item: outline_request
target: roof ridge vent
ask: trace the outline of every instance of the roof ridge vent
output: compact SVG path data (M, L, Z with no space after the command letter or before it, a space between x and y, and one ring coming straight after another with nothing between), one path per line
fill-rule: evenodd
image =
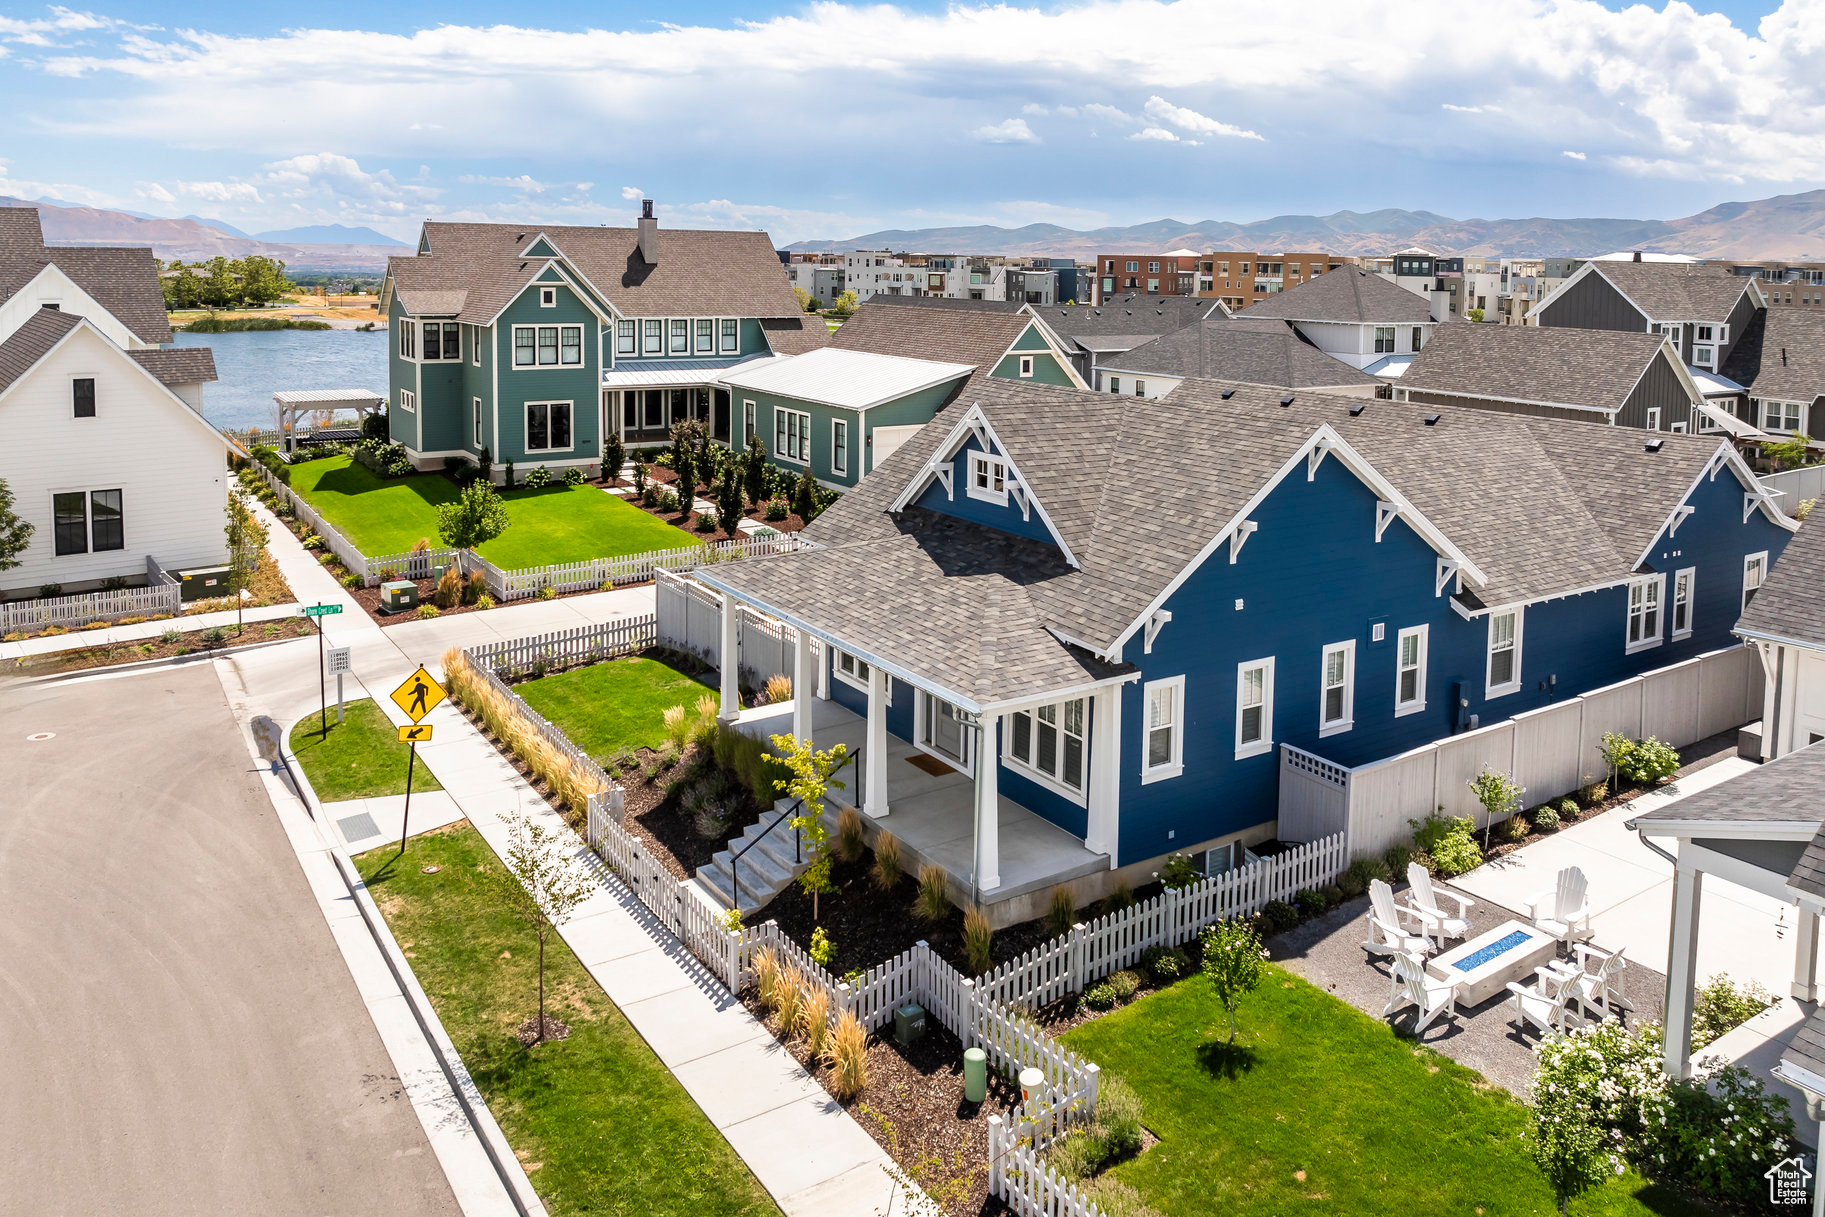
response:
M1288 395L1281 398L1279 402L1281 407L1288 407L1293 403L1295 399L1293 395Z
M1656 438L1645 442L1644 447L1645 451L1652 453L1657 453L1663 448L1664 440L1660 438Z
M1437 413L1433 413L1426 416L1424 420L1424 425L1430 427L1435 426L1443 416Z

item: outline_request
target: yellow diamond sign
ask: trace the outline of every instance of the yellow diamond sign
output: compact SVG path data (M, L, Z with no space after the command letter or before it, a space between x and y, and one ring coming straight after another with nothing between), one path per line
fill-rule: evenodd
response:
M420 667L391 693L391 698L414 723L418 723L448 695L424 667Z

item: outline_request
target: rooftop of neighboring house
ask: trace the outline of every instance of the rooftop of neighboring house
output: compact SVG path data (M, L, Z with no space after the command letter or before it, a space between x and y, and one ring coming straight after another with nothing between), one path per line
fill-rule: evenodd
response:
M831 346L789 359L762 359L722 375L721 382L730 387L775 393L801 400L850 409L865 409L952 381L961 382L976 369L970 364L938 362Z
M1437 329L1399 379L1401 388L1541 404L1576 406L1613 411L1621 408L1653 361L1671 350L1665 337L1657 333L1495 325L1452 325Z
M81 324L83 318L74 314L50 310L39 310L31 316L12 334L0 343L0 391L4 391L21 378L71 331Z
M1310 279L1294 287L1268 296L1237 315L1249 318L1270 318L1293 321L1384 325L1426 323L1434 320L1427 299L1389 280L1356 267L1346 266Z
M1132 293L1107 299L1100 305L1072 305L1030 306L1034 315L1066 344L1085 351L1125 351L1162 334L1173 332L1211 316L1227 314L1217 299L1176 296L1149 296Z
M0 207L0 304L31 283L47 265L54 265L142 341L154 345L172 342L156 258L149 247L47 246L43 240L38 210L33 207Z
M1738 633L1795 642L1825 651L1825 529L1816 522L1820 517L1815 513L1810 516L1814 523L1803 524L1766 576L1762 586L1738 620Z
M1715 438L1670 434L1650 452L1637 430L1304 392L1282 407L1283 390L1191 379L1143 410L1114 395L1043 388L977 374L953 404L806 530L823 548L712 568L705 580L839 632L860 648L933 677L976 706L1038 693L1111 670L1094 657L1134 631L1153 602L1210 544L1230 531L1262 490L1318 440L1334 434L1412 505L1410 524L1464 565L1466 610L1623 582L1696 480L1727 445ZM924 478L934 455L977 420L1002 448L1056 543L1028 540L919 508L889 509ZM1490 503L1524 503L1526 510L1491 511Z
M830 330L821 317L802 313L793 317L763 318L759 323L771 349L776 355L796 355L827 347L831 340Z
M985 371L992 369L1033 321L1018 304L1000 307L1008 302L953 301L927 297L876 296L869 299L832 336L831 344L834 348L966 365Z
M1199 377L1284 388L1330 388L1380 385L1379 378L1358 370L1319 350L1285 322L1272 319L1236 318L1216 316L1153 339L1105 361L1102 366L1113 371L1181 377Z
M487 325L554 261L569 269L623 316L794 318L804 316L767 233L671 228L657 222L655 256L650 263L641 253L639 228L552 225L425 222L419 254L391 257L388 262L388 281L408 314L447 316L465 323ZM540 237L558 257L545 255Z
M218 377L212 349L207 347L174 348L134 350L127 354L161 382L167 385L196 384L216 381Z
M1701 823L1778 824L1825 820L1825 804L1819 792L1825 789L1825 745L1814 745L1788 754L1631 819L1629 823ZM1811 891L1825 896L1825 888L1815 871ZM1816 841L1807 854L1820 847Z
M1652 321L1724 323L1745 292L1751 291L1754 280L1731 275L1718 268L1702 264L1655 261L1605 261L1588 263L1590 273L1600 274Z
M1760 310L1738 337L1721 372L1725 377L1745 387L1752 396L1783 401L1811 402L1825 392L1825 314L1802 307L1780 306Z

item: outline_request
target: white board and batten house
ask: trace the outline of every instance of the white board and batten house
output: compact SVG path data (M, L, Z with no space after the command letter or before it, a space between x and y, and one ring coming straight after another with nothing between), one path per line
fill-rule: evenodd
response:
M201 416L202 385L217 378L208 348L173 348L151 250L44 246L35 208L0 208L0 474L14 498L14 511L34 528L20 565L0 573L0 597L33 597L49 584L66 594L95 590L111 579L144 584L151 560L169 572L225 562L226 438Z

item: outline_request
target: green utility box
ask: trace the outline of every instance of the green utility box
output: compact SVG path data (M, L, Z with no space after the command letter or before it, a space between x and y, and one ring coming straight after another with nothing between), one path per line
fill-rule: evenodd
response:
M906 1047L925 1033L926 1011L918 1004L910 1002L896 1008L894 1012L895 1039L901 1047Z
M201 599L210 599L229 595L232 581L232 568L228 566L218 566L180 571L175 573L180 583L180 598L182 602L190 602Z
M393 614L410 611L416 608L419 602L417 585L411 580L394 580L380 584L381 600L379 611L385 614Z
M986 1081L987 1063L985 1050L973 1046L964 1052L964 1095L966 1102L981 1103L986 1099L987 1085Z

